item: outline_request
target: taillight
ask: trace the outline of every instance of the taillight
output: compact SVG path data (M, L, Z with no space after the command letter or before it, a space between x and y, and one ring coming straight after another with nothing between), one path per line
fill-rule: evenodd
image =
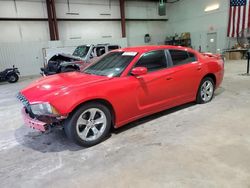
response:
M221 60L219 60L219 61L223 68L224 68L224 62L225 64L224 59L225 58L221 58Z

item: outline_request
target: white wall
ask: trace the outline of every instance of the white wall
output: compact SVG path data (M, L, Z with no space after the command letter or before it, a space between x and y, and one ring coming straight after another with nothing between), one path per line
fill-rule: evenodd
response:
M0 70L11 67L14 65L19 68L20 72L21 72L21 76L38 75L40 72L40 68L43 67L44 63L46 60L46 54L44 54L44 49L50 49L45 51L47 52L61 53L59 52L69 53L73 51L78 45L87 44L109 43L121 45L119 46L123 47L127 47L127 38L121 38L119 39L100 39L78 40L56 41L48 41L38 42L40 41L32 42L6 43L0 43ZM51 56L53 54L47 54L47 55Z
M164 42L166 35L166 22L162 21L163 22L159 21L155 22L156 21L132 21L126 23L127 31L128 44L131 46L141 45L145 45L144 39L144 35L148 33L151 37L151 42L146 44L164 44Z
M103 21L99 22L95 21L87 21L89 22L84 21L80 22L81 21L68 21L66 22L58 22L58 25L60 33L60 38L61 40L80 39L86 39L107 38L121 38L121 35L120 22L110 21Z
M200 44L203 52L207 50L206 44L207 46L207 33L212 32L217 32L217 49L221 50L227 48L232 45L233 45L234 41L229 42L229 40L226 36L228 19L228 11L229 1L227 0L181 0L177 3L173 4L168 4L167 8L167 12L169 16L169 20L166 25L167 35L173 35L177 32L179 34L183 32L191 32L192 45L195 49L199 49ZM221 7L217 10L206 13L204 10L206 6L214 4L215 3L219 3Z
M166 35L166 25L167 21L128 21L126 24L127 32L128 44L132 46L139 45L145 45L144 40L144 35L146 34L150 34L151 38L151 42L148 44L164 44L164 42ZM161 19L165 19L168 17L166 16L159 16L158 13L158 5L159 1L153 2L147 2L147 3L139 1L127 1L126 4L126 18L142 18Z
M18 21L0 21L1 34L0 37L0 42L16 42L45 41L49 40L49 31L47 22L39 21L40 22ZM47 16L46 6L45 2L39 1L16 1L16 5L17 9L15 10L14 1L6 0L0 0L0 17L15 18L46 18Z
M0 0L0 17L18 17L25 18L29 17L36 18L45 18L47 17L46 6L45 1L33 0L26 0L28 1L22 0L16 0L16 9L14 5L15 5L14 1L10 0Z
M0 35L0 46L2 42L3 43L23 42L38 41L48 41L49 39L49 33L48 24L45 22L33 22L27 21L23 22L17 21L0 21L0 30L1 28Z
M70 10L68 10L67 0L55 0L56 4L56 13L58 18L92 18L96 19L109 18L119 19L120 15L119 0L107 0L70 0ZM85 21L58 21L60 40L84 39L121 38L121 25L119 21L93 21L89 22ZM46 41L50 40L49 33L48 23L45 21L32 22L26 21L0 21L1 34L0 37L0 42L19 42L42 41ZM14 1L0 0L0 17L35 18L47 18L47 12L45 0L16 0L16 9L14 5ZM138 45L145 44L143 39L144 35L148 33L152 36L152 40L151 44L156 44L164 42L165 36L165 26L166 22L137 22L129 21L127 24L128 45ZM125 10L126 18L140 18L144 19L148 18L153 19L162 18L166 18L166 16L158 16L158 10L157 6L158 2L127 1ZM77 13L80 15L69 15L68 12Z
M120 22L116 21L87 21L89 22L83 21L62 21L58 22L59 32L61 40L78 39L85 39L108 38L121 38L121 31ZM120 18L119 5L119 1L111 1L111 5L109 4L109 0L86 0L82 1L78 0L74 0L70 1L70 10L68 10L68 6L64 1L60 0L56 2L56 7L57 17L60 18L92 18L101 19L105 18L109 19L114 18ZM80 15L70 15L66 13L77 13ZM109 15L100 15L102 14L111 14Z
M44 62L42 49L51 47L51 51L65 51L66 48L71 50L78 45L83 44L88 44L107 43L118 44L124 47L131 45L144 45L144 35L148 33L152 36L151 44L163 43L165 38L165 22L128 21L126 25L127 33L127 38L121 38L121 21L58 21L60 41L50 41L49 30L47 21L0 21L0 70L16 65L23 76L39 74L40 68ZM80 15L72 15L66 14L69 12L66 0L55 0L56 4L57 18L92 18L96 19L107 18L120 18L119 0L112 0L110 5L109 0L70 0L70 12L77 13ZM21 18L47 18L47 12L45 0L16 0L16 8L13 0L0 0L0 17ZM163 18L167 16L162 17L158 16L157 2L146 2L140 1L136 2L128 1L126 4L126 11L125 13L127 18L140 18L144 19L148 18L152 19Z
M112 38L121 37L121 25L119 21L115 21L95 22L77 22L73 21L71 22L59 22L60 37L64 40L75 38L86 38L86 36L89 38L103 38L108 37ZM109 4L109 0L105 0L101 1L100 0L88 1L79 1L75 0L70 6L70 12L79 13L79 15L70 15L66 14L68 11L68 5L62 2L58 2L56 6L57 8L57 13L58 17L63 18L120 18L119 0L111 1L111 7ZM128 21L126 24L127 37L128 41L128 45L144 45L144 35L148 33L152 36L152 40L151 44L163 43L165 38L165 28L166 22L156 21L158 22L148 21ZM158 16L158 8L157 6L158 2L129 1L127 1L125 5L125 12L126 18L140 19L144 19L148 18L152 19L163 18L167 17ZM109 15L100 15L102 14L111 14Z
M36 75L38 75L40 70L39 71L40 68L43 64L43 59L42 48L47 45L46 42L20 42L18 43L5 43L0 45L0 70L2 70L6 68L11 68L13 64L14 65L19 68L20 72L21 72L21 76Z

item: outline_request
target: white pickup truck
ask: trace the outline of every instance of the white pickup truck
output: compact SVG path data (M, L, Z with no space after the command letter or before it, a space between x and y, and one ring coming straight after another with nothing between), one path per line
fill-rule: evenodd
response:
M41 75L46 76L64 72L79 71L81 70L93 62L96 57L99 57L108 52L117 49L121 48L120 47L119 45L103 44L100 44L96 45L83 45L77 46L72 55L71 54L67 54L61 53L63 54L57 54L51 57L48 62L45 66L41 68Z

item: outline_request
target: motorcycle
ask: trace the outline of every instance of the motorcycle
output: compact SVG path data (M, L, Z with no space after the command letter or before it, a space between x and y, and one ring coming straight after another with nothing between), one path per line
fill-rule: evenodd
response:
M0 81L8 81L10 83L14 83L18 81L19 79L20 72L19 72L18 68L16 68L13 64L13 67L12 68L8 68L1 72L0 73Z

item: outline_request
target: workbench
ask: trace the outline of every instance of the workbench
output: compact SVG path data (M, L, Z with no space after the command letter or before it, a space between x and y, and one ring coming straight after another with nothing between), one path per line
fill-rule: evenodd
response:
M227 49L229 50L224 50L225 56L226 59L229 60L238 60L245 59L247 51L247 49Z

